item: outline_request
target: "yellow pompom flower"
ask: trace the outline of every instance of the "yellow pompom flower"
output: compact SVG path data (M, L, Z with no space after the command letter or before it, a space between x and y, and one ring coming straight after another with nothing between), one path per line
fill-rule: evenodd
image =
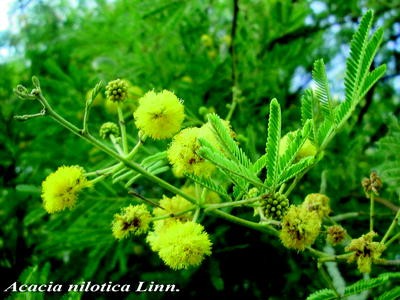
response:
M318 193L311 193L306 196L304 202L301 204L308 210L317 212L320 218L327 217L331 211L329 204L329 199L326 195Z
M128 237L132 233L135 235L139 235L144 233L148 231L151 219L151 215L147 208L145 204L139 205L130 205L126 207L122 208L121 213L114 215L114 219L112 223L112 230L113 236L117 239L122 239Z
M173 215L173 217L169 217L167 218L154 221L154 226L155 232L166 226L169 226L177 221L184 222L191 220L193 216L192 211L189 211L183 214L179 214L185 211L190 210L194 206L189 201L178 195L171 198L164 196L159 202L159 206L163 208L157 208L159 207L153 209L153 215L156 217L160 217L168 215Z
M370 232L363 235L357 239L353 239L350 243L345 249L347 251L353 251L353 254L349 257L348 262L350 263L354 261L358 262L357 263L358 269L361 273L371 273L371 264L378 260L383 252L386 248L384 244L379 242L373 242L373 237L377 235L375 232Z
M139 99L139 105L134 114L135 124L138 129L143 131L143 133L155 139L164 139L169 138L176 134L180 130L184 117L184 107L180 100L172 92L165 90L160 93L156 93L153 91L147 92L143 97Z
M49 213L53 213L61 211L67 208L72 208L75 204L78 197L78 194L82 189L91 185L87 180L84 174L84 169L79 166L60 166L55 172L50 174L42 183L42 197L45 210Z
M160 257L166 265L175 270L181 269L185 269L191 266L199 266L205 257L211 254L211 248L212 244L207 233L204 231L204 227L202 225L192 222L188 222L184 223L176 222L161 232L154 241L155 249L158 249L158 253Z
M173 167L173 171L176 176L181 177L186 173L191 173L200 176L200 175L205 177L210 176L215 169L215 166L198 155L197 152L200 147L200 144L198 140L199 137L206 138L205 136L210 135L210 130L205 127L199 128L190 127L183 130L174 136L173 140L167 152L168 159Z
M284 246L288 248L295 249L302 251L307 247L312 245L317 237L320 231L321 225L321 219L315 211L308 211L305 207L299 206L290 206L286 214L282 220L282 228L280 234L280 238Z

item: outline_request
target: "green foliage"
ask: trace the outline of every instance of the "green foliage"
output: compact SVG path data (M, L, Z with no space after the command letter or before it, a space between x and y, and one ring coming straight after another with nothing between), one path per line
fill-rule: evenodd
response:
M212 114L207 117L210 123L215 131L219 143L221 148L228 153L230 158L234 160L238 163L247 168L249 167L251 163L249 159L242 149L238 145L234 140L231 135L228 129L224 124L220 118L216 114Z
M270 112L268 124L268 134L266 147L267 161L266 168L267 166L267 176L266 183L273 191L275 188L278 180L279 164L278 165L279 157L279 144L281 136L281 113L280 106L276 99L273 99L270 104Z
M400 288L399 286L385 292L375 299L380 300L387 300L396 299L400 297Z
M314 98L315 96L315 102L318 106L313 109L321 110L323 117L333 122L334 110L334 106L332 102L332 99L330 95L330 91L328 83L328 80L326 72L325 65L322 59L315 61L312 74L316 86ZM313 117L316 119L318 118Z
M380 139L377 143L381 154L382 160L377 168L381 177L391 190L393 190L400 194L400 159L399 155L400 151L400 125L397 119L392 118L389 133L385 136Z
M378 30L369 38L369 33L373 19L373 12L370 10L363 16L358 29L354 35L350 47L350 55L347 61L346 68L345 83L345 101L340 105L338 107L335 118L335 122L338 127L341 127L348 118L362 98L368 91L371 87L371 83L377 81L383 74L386 69L385 65L383 65L376 71L369 72L374 57L382 41L382 37L383 33L382 29Z
M258 201L270 192L279 191L287 195L291 204L300 204L306 194L318 192L326 193L331 199L332 217L343 217L348 212L357 214L357 219L344 218L342 224L354 238L368 231L368 202L359 184L375 165L382 178L383 188L379 197L391 205L398 200L400 133L398 122L391 122L389 132L385 133L389 112L398 115L398 90L393 79L398 78L395 52L389 47L398 35L396 23L400 16L397 4L371 0L367 2L376 12L367 11L352 39L345 75L345 96L341 96L334 73L343 63L340 54L349 42L365 3L351 0L340 4L331 1L239 1L237 16L231 1L81 1L73 6L68 0L33 2L22 8L12 34L0 36L1 44L16 45L13 59L0 64L0 102L0 168L1 172L0 213L0 271L9 274L10 280L60 281L127 282L148 281L175 283L181 287L180 298L193 298L306 299L335 299L336 295L315 272L315 260L308 251L299 254L282 250L281 242L265 228L280 229L278 220L264 220L258 210ZM43 92L54 110L77 127L88 116L88 132L96 133L103 122L116 121L116 112L105 103L100 84L93 90L97 83L119 78L127 79L134 89L133 98L123 106L129 147L138 142L132 120L138 97L148 90L170 89L184 101L186 118L183 127L200 126L206 121L210 123L219 147L203 139L198 154L217 165L217 172L209 178L187 174L185 178L174 178L164 153L170 142L146 140L132 160L153 176L159 176L178 189L196 183L195 201L200 199L204 188L221 196L223 202L202 207L195 218L205 226L213 242L213 255L198 268L181 271L168 271L141 238L134 238L118 242L112 238L110 224L114 215L124 206L139 203L128 194L129 189L151 202L176 193L149 181L141 174L122 164L118 171L108 174L80 196L75 210L49 216L43 209L40 197L42 180L60 165L81 165L92 174L119 162L56 125L46 117L17 123L12 116L38 112L42 107L34 101L21 101L12 94L12 88L20 83L29 87L29 78L33 75L40 77ZM373 267L373 279L360 281L347 287L346 296L368 290L371 296L380 299L399 298L398 273L387 273L391 267ZM387 207L376 201L375 230L382 236L392 220ZM316 157L295 158L308 138L316 145ZM359 275L352 267L340 265L341 276L348 282ZM385 259L395 260L400 248L396 238L384 254ZM144 294L125 295L129 299L165 299L171 296ZM280 139L284 132L293 132L286 150L280 155ZM217 212L236 218L227 223L211 214L219 204ZM323 249L323 233L312 247ZM374 14L381 29L371 32ZM222 119L228 114L233 135ZM66 299L80 299L80 294L62 295ZM253 197L258 200L250 203L234 205ZM234 98L233 90L240 90L240 101ZM202 36L208 36L212 43L204 44ZM316 2L323 8L320 13L314 6ZM263 276L254 271L254 266L262 270ZM105 141L104 145L112 149L113 143ZM30 297L43 297L39 294L25 294ZM331 225L324 219L323 226ZM106 299L111 295L98 295Z
M362 279L353 284L346 287L343 296L347 297L349 296L358 294L364 291L372 289L382 285L387 284L388 280L398 280L400 277L400 273L381 273L378 277L369 279ZM332 299L337 299L337 297L333 290L328 289L324 289L319 291L315 292L308 297L307 296L307 300ZM388 297L398 292L395 288L394 290L387 292L385 296L381 295L380 297ZM395 299L393 298L382 298L385 299Z

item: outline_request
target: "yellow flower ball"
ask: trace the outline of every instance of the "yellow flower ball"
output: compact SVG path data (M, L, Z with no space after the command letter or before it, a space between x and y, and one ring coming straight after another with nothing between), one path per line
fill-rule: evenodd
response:
M207 233L204 231L204 227L202 225L192 222L188 222L184 223L176 222L160 233L154 241L155 247L158 251L160 257L166 265L175 270L181 269L185 269L192 266L199 266L205 257L211 254L211 248L212 244Z
M176 176L181 177L186 173L190 173L198 176L202 176L206 177L211 175L211 173L215 170L215 166L198 155L197 152L200 147L200 144L198 138L209 134L209 130L205 128L186 128L174 136L173 140L167 152L168 159L173 167L173 171Z
M84 174L84 169L79 166L60 166L55 172L50 174L42 183L42 197L45 210L49 213L53 213L61 211L67 208L72 208L75 204L78 197L78 194L82 189L91 185L87 180Z
M139 105L134 114L135 124L139 130L143 130L143 133L155 139L164 139L172 137L180 130L184 117L184 107L180 100L170 91L165 90L160 93L157 93L153 91L147 92L143 97L139 99Z
M189 201L178 195L171 198L165 196L157 203L163 208L157 208L159 207L153 209L153 215L156 217L160 217L170 215L175 215L167 218L154 221L154 228L156 231L166 226L169 226L177 221L184 222L191 220L193 215L191 210L184 214L180 214L183 212L193 208L193 204L189 202Z
M151 219L151 215L147 208L145 204L130 206L122 208L121 213L114 215L114 219L112 223L112 230L113 234L116 239L122 239L128 237L132 233L135 235L139 235L144 233L148 231Z
M280 238L284 246L288 248L295 249L302 251L307 247L312 245L319 234L321 226L321 219L315 211L309 211L304 207L291 205L282 220L282 228L280 234Z
M327 217L331 211L329 204L329 200L330 200L326 195L318 193L311 193L306 196L304 202L301 204L308 210L317 212L320 218Z

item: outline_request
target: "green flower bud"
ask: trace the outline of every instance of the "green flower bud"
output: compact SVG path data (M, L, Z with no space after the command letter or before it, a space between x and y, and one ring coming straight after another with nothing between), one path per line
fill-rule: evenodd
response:
M265 215L268 219L281 220L282 216L285 215L288 209L289 205L289 201L284 195L277 193L272 195L270 194L263 195L262 206Z
M103 124L102 124L101 128L100 126L99 134L101 138L106 139L111 135L116 136L114 137L119 137L120 134L119 129L119 128L115 123L111 122L107 122Z
M115 102L122 102L127 98L128 92L128 86L127 84L124 80L118 79L109 82L106 87L106 96L108 100Z

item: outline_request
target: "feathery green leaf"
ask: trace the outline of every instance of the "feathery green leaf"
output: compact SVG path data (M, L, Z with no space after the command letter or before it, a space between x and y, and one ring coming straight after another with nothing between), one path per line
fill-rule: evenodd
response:
M207 178L196 176L197 175L187 173L187 174L184 175L189 178L195 182L210 190L215 192L225 199L225 200L229 200L230 198L228 194L226 192L221 186L214 183L215 182Z
M377 52L382 41L383 33L383 28L379 28L379 29L375 31L375 32L368 41L364 52L362 56L362 60L360 63L360 78L358 83L358 88L362 87L364 85L365 79L368 75L369 73L370 67ZM361 99L361 96L358 89L358 95Z
M279 178L278 185L279 185L287 181L300 173L310 166L314 163L314 157L309 156L311 157L306 157L301 160L295 164L292 165L283 172Z
M307 89L304 93L301 98L301 116L302 124L303 126L308 119L313 119L313 94L311 89Z
M257 159L257 161L251 166L251 170L257 175L261 172L262 169L266 166L268 157L267 154L265 154L263 155Z
M376 300L387 300L400 299L400 286L398 286L394 288L388 291L387 291L379 296Z
M334 109L330 95L327 75L326 74L325 65L322 59L318 59L320 60L315 61L314 66L312 73L313 78L315 85L314 93L313 93L317 100L318 105L321 109L322 115L323 113L324 118L329 118L327 119L333 120L334 116Z
M358 29L353 36L350 47L350 55L347 61L346 67L345 82L345 92L346 96L345 101L352 103L358 100L358 86L360 82L360 78L364 75L360 72L362 72L362 64L364 57L366 48L368 44L368 35L373 19L373 13L370 9L362 18Z
M325 119L318 129L316 136L317 137L315 142L316 142L317 145L323 148L325 147L327 142L333 133L333 132L335 128L335 124L329 119Z
M243 151L234 140L231 135L228 128L223 122L218 115L214 114L209 114L208 119L214 130L216 134L218 141L224 150L227 151L231 159L235 160L239 163L248 168L251 164L251 161Z
M290 167L296 156L299 151L307 139L309 135L311 128L311 120L308 120L302 130L295 131L293 138L288 142L288 146L285 152L279 158L278 168L278 172L280 175L278 181L282 183L282 177Z
M368 74L364 81L363 85L360 89L360 96L361 98L365 96L366 94L377 81L383 76L386 71L386 65L384 64L385 65L381 65L372 71L368 73Z
M368 34L373 20L373 13L370 9L363 17L357 30L354 35L350 47L350 55L348 59L347 58L345 81L345 100L337 109L335 115L335 122L337 127L341 127L351 114L361 99L378 79L384 74L385 67L378 67L375 72L369 72L370 67L382 40L383 33L382 29L378 29L369 40Z
M309 295L306 299L307 300L327 300L336 299L337 297L334 291L330 289L321 289L323 290L319 290Z
M248 182L259 187L263 187L263 184L253 172L241 165L236 162L230 160L224 156L221 152L216 149L211 145L204 139L200 138L199 140L202 146L198 151L198 154L202 157L210 161L224 171L233 182L240 186L244 189L247 183Z
M387 283L388 280L392 278L400 278L400 272L395 272L397 273L383 273L378 276L379 277L368 279L362 279L351 285L345 288L345 296L348 296L360 293L361 292L381 285Z
M268 156L267 163L267 178L266 182L268 186L272 187L273 190L277 184L278 170L279 146L281 135L281 113L280 106L277 100L273 98L270 104L270 112L268 126L268 135L266 148L266 152Z

